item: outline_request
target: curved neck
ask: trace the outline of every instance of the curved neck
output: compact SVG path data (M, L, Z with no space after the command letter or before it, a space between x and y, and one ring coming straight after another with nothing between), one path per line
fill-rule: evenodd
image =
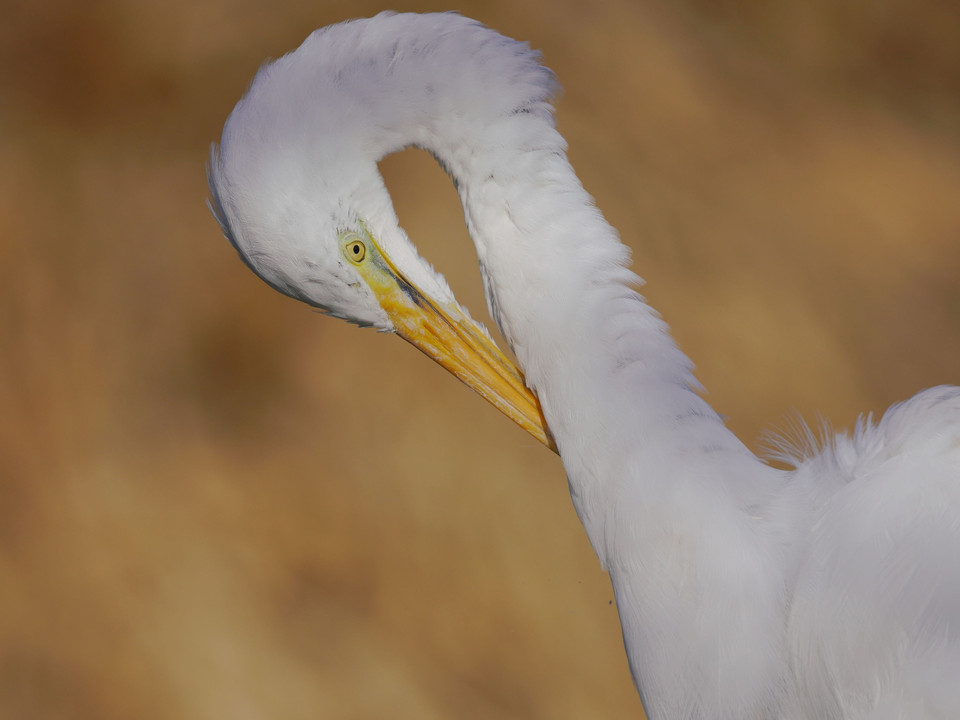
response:
M746 466L758 463L702 398L689 360L676 346L665 323L633 288L642 281L625 267L629 253L581 185L567 159L563 140L555 129L549 112L507 114L476 127L471 137L433 137L421 142L453 176L464 206L467 223L477 249L490 311L514 352L530 386L538 394L567 471L574 503L593 545L605 566L610 560L606 529L623 463L658 468L659 478L648 472L645 480L654 484L679 475L668 467L724 451Z
M665 323L633 288L640 280L623 267L628 254L581 186L562 151L512 147L513 159L496 165L450 162L439 143L433 149L455 176L483 270L489 304L540 402L562 457L574 505L601 563L610 571L631 668L650 717L701 717L686 710L694 706L704 710L703 717L775 717L786 669L782 647L786 622L786 589L790 584L795 527L780 473L757 460L700 396L689 359L677 348ZM555 134L552 124L543 123L542 134ZM714 716L705 709L722 707ZM676 648L693 648L688 656Z
M563 460L576 510L602 563L610 569L632 668L642 693L653 699L651 717L701 717L682 708L711 707L721 698L727 710L714 717L765 717L782 672L777 644L785 623L784 590L790 565L783 559L793 531L784 516L777 473L756 460L701 397L688 358L676 347L664 322L632 288L641 281L625 267L629 254L583 188L566 158L564 141L555 128L549 99L554 89L552 77L528 48L456 16L421 19L399 16L392 21L418 26L386 51L374 31L348 45L364 59L351 64L367 83L348 77L338 86L365 88L335 107L338 123L364 112L372 137L359 150L378 157L412 144L431 151L456 181L482 269L488 305L539 399ZM395 215L384 208L379 225L396 227ZM745 591L751 593L751 614L739 613ZM738 559L736 568L724 563L730 556ZM676 648L700 648L690 656Z

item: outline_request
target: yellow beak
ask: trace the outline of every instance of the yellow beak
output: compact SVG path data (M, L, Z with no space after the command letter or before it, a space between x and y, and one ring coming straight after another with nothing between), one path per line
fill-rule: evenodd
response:
M526 387L521 372L487 335L482 328L455 304L441 308L421 295L411 286L414 292L413 307L398 307L391 317L399 335L422 351L491 403L543 444L557 451L548 431L537 397Z
M353 262L377 296L381 306L389 316L398 334L434 360L487 400L539 441L556 452L557 448L547 428L537 397L526 387L522 373L491 339L483 328L455 303L441 305L427 297L403 276L367 233L366 241L371 245L362 263ZM352 260L355 253L344 252Z

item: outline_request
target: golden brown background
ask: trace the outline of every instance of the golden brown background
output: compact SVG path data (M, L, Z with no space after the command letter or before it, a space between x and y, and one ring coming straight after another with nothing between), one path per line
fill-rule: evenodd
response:
M47 2L7 1L0 32L0 717L21 719L232 718L627 718L641 715L626 666L610 590L576 520L559 461L402 341L333 321L271 291L242 266L204 209L207 147L262 60L293 49L314 27L383 9L381 3L226 0ZM460 3L458 9L541 49L567 89L559 101L559 122L584 183L632 248L650 300L665 313L720 410L750 445L794 408L814 422L818 411L840 428L932 384L960 381L960 4L935 0L850 1L518 1ZM405 226L471 309L481 315L480 283L454 190L428 157L411 150L382 164ZM443 9L413 2L397 9Z

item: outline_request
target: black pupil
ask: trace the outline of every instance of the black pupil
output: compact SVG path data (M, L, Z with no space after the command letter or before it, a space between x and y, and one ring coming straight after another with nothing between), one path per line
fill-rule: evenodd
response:
M358 244L354 244L353 247L353 251L356 256L360 253L360 248Z

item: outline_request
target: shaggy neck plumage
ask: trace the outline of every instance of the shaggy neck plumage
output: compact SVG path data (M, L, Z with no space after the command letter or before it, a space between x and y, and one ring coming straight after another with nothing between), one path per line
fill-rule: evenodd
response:
M398 42L382 82L364 97L374 127L383 129L379 155L413 144L431 151L456 181L481 265L489 306L540 401L564 462L577 512L602 563L609 568L621 612L630 663L651 717L702 718L701 709L714 708L713 718L772 717L784 673L781 639L785 625L786 549L791 531L779 522L781 495L776 472L758 462L699 395L689 360L679 351L659 317L632 288L640 280L625 268L628 253L581 185L566 158L565 143L555 129L549 99L554 89L552 77L526 47L466 21L456 32ZM752 594L750 617L737 610L747 587ZM660 648L690 647L689 657ZM734 568L724 559L739 558Z
M613 498L605 479L617 476L616 469L597 467L598 447L610 448L600 457L630 458L704 455L720 451L736 453L748 464L757 462L698 393L690 362L674 344L666 325L633 288L642 281L624 267L630 254L586 193L566 158L565 142L555 128L548 98L554 89L546 73L496 114L485 105L481 119L469 122L476 100L436 95L406 134L398 133L396 146L416 144L430 151L452 176L461 196L470 233L476 245L490 311L516 355L531 388L537 392L569 475L574 502L601 562L609 563L603 529ZM499 74L471 79L474 87L489 87L488 95L499 97L516 94L516 87ZM422 97L419 87L400 90L403 96ZM434 67L450 68L440 57Z
M696 708L719 707L715 696L726 695L728 718L762 716L778 703L784 667L779 643L785 626L784 576L770 567L783 567L777 521L764 525L763 517L778 513L776 473L760 463L727 428L699 394L689 360L677 349L664 322L631 287L640 280L622 266L627 254L578 181L564 154L556 149L500 146L497 152L478 152L467 162L457 162L441 139L427 146L455 176L484 273L489 304L541 404L562 456L577 512L602 563L610 570L625 629L645 642L628 645L629 659L652 718L659 702L665 717L700 717ZM684 666L670 667L660 659L660 643L702 649L704 657L686 657ZM757 596L752 618L717 619L723 612L734 618L745 587ZM727 554L744 559L744 566L732 569L724 561ZM541 118L543 135L556 134L547 118ZM487 147L479 137L473 147Z

